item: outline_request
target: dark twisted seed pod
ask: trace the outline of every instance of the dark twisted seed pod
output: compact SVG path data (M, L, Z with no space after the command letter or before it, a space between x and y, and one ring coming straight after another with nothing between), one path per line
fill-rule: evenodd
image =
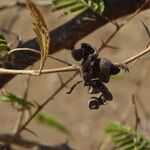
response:
M83 74L82 72L82 76L85 82L87 82L91 80L91 73L87 72L84 72Z
M110 75L115 75L119 73L120 71L120 69L112 63L111 64L110 71Z
M93 70L90 60L87 58L88 59L84 60L83 61L81 64L82 77L83 77L85 81L87 81L91 80L93 72Z
M86 59L87 59L87 58L90 54L94 54L95 53L95 49L92 49L94 48L90 46L92 45L85 43L81 43L81 48L83 51L83 58Z
M87 86L87 90L89 94L95 94L100 93L100 92L99 88L92 86Z
M99 66L100 62L100 58L96 58L98 59L95 59L94 63L92 65L93 71L93 75L92 77L93 79L98 78L101 82L100 77L100 67Z
M95 61L97 59L98 55L97 51L95 51L94 54L91 54L88 56L91 62Z
M100 104L98 98L94 97L91 97L89 102L88 103L89 108L92 110L98 109L100 106Z
M81 48L86 50L88 54L92 54L96 51L95 50L90 44L86 43L81 43Z
M99 96L102 98L103 96L103 100L107 100L105 101L109 100L109 101L113 99L113 96L112 95L106 86L102 83L101 84L102 92L102 96Z
M81 60L83 57L83 50L81 49L72 49L71 52L72 57L77 61L81 61Z
M102 92L102 87L103 87L101 82L99 81L101 80L95 80L91 81L91 82L88 86L87 84L87 89L89 94L97 94L101 92Z
M81 47L80 49L73 49L71 52L73 58L77 61L80 61L83 57L83 59L87 59L90 54L93 54L92 58L95 57L99 56L96 54L95 55L95 51L89 44L85 43L83 43L82 42Z
M96 58L94 62L92 67L93 69L93 78L99 78L101 81L106 83L109 82L110 75L114 75L119 73L120 71L120 69L111 62L111 61L106 58L103 58L99 59L101 58Z
M105 83L109 82L110 75L111 61L106 58L101 58L99 66L100 70L100 77L101 81Z

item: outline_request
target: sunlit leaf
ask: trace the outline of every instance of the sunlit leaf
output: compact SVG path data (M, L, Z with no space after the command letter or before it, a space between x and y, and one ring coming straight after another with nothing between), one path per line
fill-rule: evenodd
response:
M40 64L39 73L40 73L44 65L46 59L48 55L49 49L50 39L48 29L44 19L40 11L32 1L33 0L26 0L27 2L27 6L30 11L30 13L33 19L33 29L35 33L37 36L37 40L40 47L41 53L41 60Z
M122 80L124 78L124 74L122 73L120 73L116 75L113 75L109 78L112 80Z
M53 0L53 4L56 6L53 11L56 11L65 9L65 14L73 13L76 12L85 10L87 8L91 7L93 11L97 12L97 13L101 14L103 13L105 8L104 1L102 0L94 0L96 1L92 0Z
M12 104L16 104L15 103L19 105L20 106L25 109L29 109L34 106L34 104L28 101L22 97L16 95L10 92L6 91L2 93L4 94L1 96L0 97L0 101L7 102Z
M132 128L128 126L122 125L115 123L109 123L105 130L106 134L107 133L111 136L112 140L113 146L122 150L145 150L150 148L150 141L145 138L141 134L137 133L134 132ZM136 141L135 139L136 137Z
M8 51L10 51L10 49L8 45L7 46L7 42L5 38L1 33L0 36L0 56L2 57L6 55L7 55Z
M71 0L53 0L53 2L56 6L60 4L66 4L64 3L74 2Z
M69 2L71 3L67 3L59 6L54 9L54 11L59 10L70 7L74 6L78 4L78 2Z
M73 8L70 9L71 14L72 13L83 10L85 7L86 6L80 5L78 6L77 6Z
M95 12L97 12L101 14L103 13L105 8L104 1L105 0L84 0L87 4L88 6L92 8Z
M41 113L40 113L37 118L39 122L43 124L54 128L59 130L60 131L65 134L70 135L70 133L68 129L54 117L44 113L45 114Z

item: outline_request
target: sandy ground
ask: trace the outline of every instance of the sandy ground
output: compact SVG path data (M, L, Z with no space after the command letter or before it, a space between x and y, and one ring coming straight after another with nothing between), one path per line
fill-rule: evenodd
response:
M71 95L66 95L67 88L64 88L54 99L54 101L50 102L42 111L50 114L54 116L59 120L72 132L74 139L63 134L52 128L41 125L34 119L28 127L36 133L39 137L35 137L29 133L23 131L23 136L28 139L38 141L50 145L60 144L68 140L69 145L78 150L96 150L101 140L105 140L107 134L103 133L105 125L112 121L118 121L122 118L127 106L130 105L132 109L127 118L127 123L134 126L134 116L133 107L131 101L131 95L138 92L139 96L144 108L149 116L150 112L149 108L150 102L150 55L148 55L139 60L129 73L121 72L121 78L113 78L107 85L112 93L114 98L112 102L96 111L90 111L87 104L90 96L86 91L82 83L75 89ZM150 10L148 10L143 12L126 25L120 31L109 44L120 48L117 51L106 47L100 54L100 56L107 57L114 62L117 62L125 59L139 52L148 42L148 37L141 23L141 20L150 27ZM26 9L10 8L11 9L4 10L0 12L0 28L10 29L10 23L12 22L13 16L17 18L16 22L11 26L11 30L16 34L20 32L22 34L24 41L34 37L31 24L31 18ZM45 75L38 77L32 77L28 100L35 100L39 103L41 103L55 91L60 86L60 82L57 74L53 74L49 75ZM1 102L0 105L0 134L7 133L12 133L17 117L17 112L10 106ZM83 42L87 42L97 48L101 45L101 39L105 40L115 29L112 24L108 24L102 28L97 30L85 38L79 41L77 45ZM49 30L51 30L57 27L72 18L75 14L60 18L59 19L60 13L51 13L50 8L46 7L41 9L48 24ZM24 91L26 79L26 76L17 76L4 87L6 89L20 95L22 95ZM62 50L54 55L71 63L76 63L70 56L70 52L66 50ZM53 68L63 65L53 60L48 60L45 67ZM148 129L150 127L148 123L145 122L145 118L140 107L137 98L138 108L143 126L147 125ZM66 81L72 74L70 73L61 73L63 80ZM79 75L68 85L70 86L77 81L81 79ZM142 78L142 84L139 89L135 82ZM14 37L8 36L8 40ZM0 4L4 1L0 0ZM119 20L122 21L126 18Z

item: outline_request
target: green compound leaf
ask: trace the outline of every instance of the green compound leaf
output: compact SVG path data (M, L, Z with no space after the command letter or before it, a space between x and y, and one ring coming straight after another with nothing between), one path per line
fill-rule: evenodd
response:
M70 10L71 14L72 13L83 10L84 8L85 10L85 6L81 5L75 7L71 9Z
M74 2L73 0L53 0L53 2L56 6L59 5L67 3Z
M72 1L74 2L70 2L65 4L60 5L57 7L55 7L54 11L55 11L63 9L74 6L78 4L78 2Z
M37 120L41 123L43 124L54 128L57 129L63 133L69 135L71 135L68 129L61 123L57 120L56 119L55 117L49 115L44 113L41 113L37 116Z
M113 147L119 148L121 150L146 150L150 149L150 141L149 141L145 138L141 134L137 133L134 132L131 127L123 125L120 125L116 123L111 123L105 128L105 132L109 134L111 136L113 145L115 146Z
M0 95L0 101L7 102L12 104L16 104L15 103L22 107L22 108L27 109L31 109L31 107L34 107L34 104L28 101L22 97L16 95L10 92L6 91L5 91L1 97Z
M105 7L104 2L103 0L53 0L53 4L55 5L55 9L54 7L53 11L64 10L65 12L64 14L74 13L80 11L82 11L90 7L92 10L100 14L101 15L104 11Z
M104 0L85 0L85 1L89 7L90 7L96 12L102 14L104 12L105 8Z
M113 123L108 124L106 128L105 127L105 132L108 133L116 133L114 134L118 133L116 134L121 133L128 133L131 129L131 128L127 126L123 126L123 127L116 123L111 122Z
M8 51L10 51L10 49L8 45L7 46L7 42L5 38L1 33L0 36L0 56L3 57L6 55L7 55Z
M42 15L40 11L37 7L33 2L32 0L26 0L27 4L27 8L28 8L33 19L33 29L37 37L37 39L41 52L41 58L39 72L40 73L44 66L45 61L48 56L49 49L50 39L48 28L45 21L43 16Z

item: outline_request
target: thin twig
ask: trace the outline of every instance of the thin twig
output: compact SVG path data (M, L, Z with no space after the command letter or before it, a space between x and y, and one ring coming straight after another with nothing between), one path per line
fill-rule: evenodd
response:
M119 31L130 21L138 14L139 14L144 7L149 3L149 0L147 0L136 12L123 23L120 25L116 22L115 22L112 20L111 20L105 16L101 16L103 17L107 20L111 22L112 24L116 26L116 28L115 32L112 33L104 43L102 40L102 45L101 46L98 50L99 53L103 48L107 47L107 45Z
M135 119L134 133L133 135L134 145L134 150L137 150L137 134L138 126L141 125L140 116L139 118L137 107L135 100L135 96L133 94L132 96L132 102L134 109L135 117L136 121Z
M89 9L78 15L63 25L51 31L50 34L52 37L50 49L53 50L49 53L54 53L57 51L58 51L63 48L69 48L69 49L73 47L75 43L88 34L101 27L105 25L108 21L104 19L100 16L92 12L91 9ZM121 1L122 3L118 9L118 11L121 13L116 13L116 10L115 1L110 1L110 8L106 8L105 11L106 16L111 19L116 18L114 19L120 18L123 16L128 15L134 12L144 3L146 2L144 1L133 1L127 0L129 1ZM22 47L28 47L32 48L39 49L39 45L37 43L35 38L31 40L29 40L21 45L19 46ZM1 75L2 82L0 83L1 87L13 77L12 75L6 76ZM23 69L29 65L28 62L21 66L21 69ZM92 22L91 19L90 19L86 21L84 20L85 16L87 18L92 18L93 20ZM148 5L142 10L148 9L149 7L149 2ZM33 63L38 60L36 59L37 60L32 60L32 64ZM80 35L79 33L75 31L82 31ZM79 23L76 27L76 23L79 22L80 20L80 25ZM86 30L82 30L85 28L86 26ZM62 38L57 38L57 37L61 37ZM132 7L127 7L130 6ZM17 66L16 69L18 68ZM110 10L111 8L111 12Z
M26 51L30 51L36 53L41 54L41 52L35 49L29 48L16 48L11 50L7 53L10 55L15 52ZM69 66L73 65L72 64L63 60L59 58L54 57L56 56L48 55L48 57L52 59L67 65Z
M73 65L72 64L59 58L57 58L51 55L48 56L48 57L59 62L60 62L69 66Z
M17 2L15 1L10 1L10 2L5 4L4 2L4 4L0 4L0 10L3 10L9 8L15 7Z
M55 73L62 72L78 71L80 71L80 66L76 65L73 65L71 66L59 68L49 69L41 70L41 74ZM131 57L124 61L119 63L115 63L115 65L121 68L122 68L122 66L129 64L127 63L131 63L131 62L136 60L137 59L150 52L150 43L143 51ZM38 70L18 70L8 69L0 68L0 74L24 74L35 75L39 75L38 72Z
M68 149L69 150L69 146L67 145L67 143L62 144L54 146L47 145L36 141L32 141L28 139L26 139L22 137L21 138L19 137L15 139L13 144L21 147L25 147L23 148L30 150L28 149L33 149L31 148L37 147L37 149L42 150L57 150L59 149L57 148L62 146L62 148L64 144L65 145L68 146ZM10 139L14 136L10 134L0 134L0 141L4 143L8 142L9 140ZM71 147L70 150L72 150Z
M137 59L135 60L134 60L132 64L129 66L128 65L128 69L132 68L137 62L139 60Z
M146 54L150 52L150 43L144 50L137 54L132 57L131 57L120 63L115 63L116 66L121 67L123 63L124 64L126 65L132 62Z
M30 80L31 82L30 78L31 80L31 76L29 75L26 80L26 88L24 93L24 97L23 95L24 99L27 99L29 91L30 85Z
M27 126L35 117L50 101L65 87L71 80L72 82L72 80L78 73L77 71L73 76L69 78L66 82L57 89L51 96L40 105L39 105L37 109L30 117L20 128L15 134L12 139L10 139L9 143L6 144L8 145L12 145L10 144L14 142L12 141L14 141L17 136L18 138L18 134L19 136L20 134Z
M146 121L145 126L146 133L149 132L149 125L148 127L149 121L150 116L149 118L149 112L146 110L142 100L139 93L140 93L140 89L142 88L142 85L147 78L149 72L150 64L148 60L147 62L143 63L143 66L141 67L142 69L139 76L137 81L135 82L136 86L136 89L134 93L135 93L136 99L138 104L141 109L143 114ZM144 121L140 122L143 123L143 122Z
M78 81L69 89L70 90L65 93L70 94L71 94L75 87L83 81L82 79L81 81Z
M23 107L20 112L19 110L19 113L17 119L16 124L14 128L13 133L15 134L21 126L22 124L22 122L24 118L25 112L26 111ZM25 89L23 98L26 100L28 96L29 89L30 85L30 80L31 76L29 75L26 80L26 89Z
M134 109L136 121L135 122L135 129L134 127L135 132L137 132L138 126L139 126L141 121L140 122L140 118L138 114L137 106L135 101L135 97L136 96L132 95L132 102Z
M120 117L120 122L121 124L125 124L126 120L129 116L131 108L131 103L129 100L128 103L124 111ZM104 142L98 147L99 149L97 150L105 150L109 148L107 147L109 147L111 142L111 138L107 136L104 140Z
M79 66L77 65L72 65L72 66L57 68L51 69L47 69L41 70L41 74L47 74L51 73L66 72L75 71L79 71ZM23 74L34 75L35 76L40 75L38 74L39 70L18 70L8 69L0 68L0 74Z

